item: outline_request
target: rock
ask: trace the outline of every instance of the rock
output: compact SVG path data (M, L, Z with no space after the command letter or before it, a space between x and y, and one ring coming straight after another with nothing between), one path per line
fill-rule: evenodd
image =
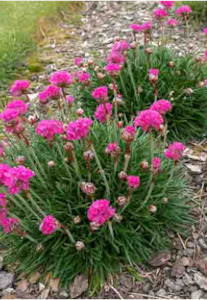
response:
M38 286L40 292L44 290L45 289L45 285L43 283L39 283Z
M188 241L186 246L188 247L186 248L194 248L195 244L192 242Z
M174 290L175 284L171 279L166 279L164 283L165 283L165 287L166 285L169 289Z
M158 252L154 254L154 256L150 259L149 264L154 267L158 267L164 265L170 260L171 256L171 252L168 250L164 250L159 252Z
M29 284L27 280L25 279L23 279L17 283L17 289L16 287L17 291L24 292L28 289L28 284Z
M171 276L179 278L183 276L185 269L185 268L182 263L182 259L177 259L175 263L173 265L171 273Z
M185 273L182 279L185 285L189 286L193 284L194 284L194 280L193 280L192 276L188 275L190 274Z
M0 290L1 290L5 289L9 287L13 284L14 280L14 273L8 273L4 271L1 271L0 274Z
M12 293L8 293L6 294L2 297L0 298L3 299L16 299L16 295Z
M207 278L205 277L200 273L195 273L194 276L195 283L202 289L205 289L203 290L207 291Z
M40 294L39 299L47 299L50 291L50 288L46 288L48 289L42 290L44 291Z
M184 267L188 267L193 265L193 260L189 257L182 257L181 262L182 260L182 264Z
M207 245L204 240L205 239L199 239L198 242L201 248L206 250L207 249Z
M57 292L59 289L59 285L60 279L58 278L54 278L56 279L50 279L49 286L50 286L52 291L55 292Z
M199 268L200 271L205 275L207 275L207 259L205 258L201 258L203 259L199 259L194 262L194 265L198 268Z
M151 286L148 282L144 284L143 289L144 293L148 294L147 293L151 290Z
M198 174L198 175L202 173L202 170L200 166L198 165L189 164L185 164L185 165L190 172L194 174Z
M38 271L32 275L29 280L29 282L34 284L37 283L41 276L41 275Z
M80 274L82 275L77 275L75 278L74 282L70 285L70 297L73 298L73 299L78 297L84 293L88 288L88 279L83 275L85 274Z
M59 295L61 298L68 298L68 293L64 290L60 292Z
M198 299L202 298L202 294L203 294L202 290L198 290L196 291L191 293L191 299Z
M166 291L163 289L161 289L156 293L158 297L162 297L166 295Z
M2 270L3 266L3 257L4 256L0 255L0 270Z

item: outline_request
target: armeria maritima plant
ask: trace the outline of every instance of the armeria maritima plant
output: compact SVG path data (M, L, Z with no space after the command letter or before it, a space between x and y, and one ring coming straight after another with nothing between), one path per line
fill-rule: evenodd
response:
M120 96L120 107L119 111L123 113L128 120L140 110L147 109L155 101L162 99L170 101L172 105L172 109L167 116L168 124L170 131L168 137L172 142L175 139L183 141L187 141L191 139L200 138L205 134L207 127L206 117L207 115L207 89L204 83L207 75L207 56L205 51L204 56L195 56L193 48L194 44L186 42L186 49L182 56L178 55L174 50L173 41L170 42L170 49L165 43L166 39L170 38L176 28L181 25L186 29L186 33L188 36L189 22L189 17L192 10L188 5L181 6L175 11L173 1L161 1L163 8L155 9L153 17L153 22L148 22L140 24L133 23L129 26L135 40L131 43L116 37L110 53L106 53L106 62L97 62L92 66L86 62L82 61L82 67L87 68L91 75L90 84L87 85L77 82L74 92L79 100L84 102L85 108L85 112L90 115L95 108L95 104L91 101L93 97L92 91L101 86L109 86L108 96L111 102L114 96L113 88L116 84L116 91ZM117 65L122 69L118 76L114 77L106 71L106 66L110 64ZM156 48L153 38L153 31L159 32L160 39Z
M127 120L119 121L120 97L116 88L116 78L120 73L120 67L110 62L106 68L113 84L114 94L113 104L109 102L108 87L104 85L92 91L92 100L96 105L95 116L86 117L83 109L74 110L76 101L68 92L80 74L70 74L65 71L55 72L50 79L51 85L39 94L39 101L45 108L45 118L40 120L34 115L29 114L34 105L28 102L28 93L29 83L17 82L12 86L11 91L14 98L0 115L5 127L5 138L0 147L1 160L0 169L0 224L2 228L2 239L8 249L7 263L15 262L19 271L23 271L28 275L37 270L44 276L49 272L55 277L60 278L62 286L68 284L77 274L84 273L89 280L91 292L97 291L104 283L108 275L121 271L125 266L147 261L153 251L169 246L168 231L184 232L190 219L189 214L189 200L186 196L186 188L182 166L180 162L185 146L179 141L167 146L166 141L167 128L166 115L171 111L171 103L166 100L157 101L147 110L139 111L137 117L131 119L129 124ZM80 77L89 85L89 75ZM51 107L55 108L53 117L51 117ZM157 76L153 70L153 76Z

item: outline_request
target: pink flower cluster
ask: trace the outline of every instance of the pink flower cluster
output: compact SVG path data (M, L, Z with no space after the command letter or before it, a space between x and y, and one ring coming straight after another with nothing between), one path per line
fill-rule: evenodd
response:
M5 194L1 193L0 194L0 207L6 207L7 203L7 202Z
M72 95L68 95L66 98L66 102L67 101L69 106L72 107L73 103L74 103L75 99Z
M160 20L166 18L168 15L167 11L163 9L159 8L155 10L154 13L154 17L156 20Z
M87 73L82 72L79 77L78 79L80 83L88 83L90 79L90 75L91 74Z
M165 114L172 109L172 105L168 100L162 99L157 101L156 101L151 105L149 109L152 110L157 111L159 114L163 115Z
M127 176L127 181L129 188L134 189L135 189L139 188L140 184L140 177L138 176L131 175Z
M108 100L108 90L107 86L101 86L99 87L98 87L95 89L94 90L91 94L92 97L98 102L107 102Z
M36 128L36 133L41 136L49 140L53 139L56 134L64 134L63 123L57 120L41 120L38 124Z
M134 140L135 134L135 129L134 127L129 125L130 126L127 126L123 129L122 134L122 139L126 141L126 142L130 142Z
M0 114L0 118L3 122L8 123L13 122L11 121L15 121L17 120L19 116L19 112L15 109L7 109L5 110Z
M40 225L40 231L45 235L49 235L53 233L57 228L57 222L55 218L51 215L47 215L42 221L42 223Z
M105 150L106 155L107 154L111 154L113 157L119 155L121 151L121 150L117 142L111 142L113 143L109 143Z
M77 57L75 60L75 65L80 66L83 64L84 59L81 57Z
M0 114L0 118L3 122L8 123L15 121L20 117L18 116L25 114L29 106L30 105L21 100L14 100L10 102L9 102L5 110Z
M167 25L172 28L176 27L176 25L177 27L179 23L176 19L172 18L167 21Z
M180 142L175 142L171 144L170 144L166 150L165 150L164 154L166 158L175 160L176 161L177 161L182 157L183 153L183 152L185 149L186 148L184 144Z
M31 178L35 176L35 173L29 169L24 167L24 166L13 167L13 168L7 165L1 163L0 168L0 183L4 185L8 188L8 192L11 194L16 194L20 192L22 190L28 190L29 188L29 182Z
M152 164L152 169L153 173L158 173L161 169L161 159L157 157L154 157Z
M64 88L62 87L66 87L72 84L73 84L73 78L71 74L70 74L66 71L58 71L56 72L51 76L49 81L50 81L52 85L54 85Z
M13 96L20 96L25 93L26 93L26 92L30 85L30 82L26 80L16 80L10 88L10 91Z
M161 5L165 7L165 9L169 9L173 7L174 5L174 1L160 1Z
M158 130L160 129L160 125L164 122L163 118L158 112L151 109L147 109L149 110L144 110L139 112L137 117L136 117L134 121L134 125L137 126L141 127L143 131L148 131L152 129Z
M40 92L38 96L41 102L45 104L46 103L51 100L55 100L59 98L60 96L60 88L54 85L51 85L47 87L44 91Z
M110 103L106 103L104 104L100 104L96 109L95 114L95 118L101 122L101 123L105 123L108 117L109 119L112 115L113 105Z
M88 210L88 219L92 222L100 226L102 225L112 217L115 215L115 209L111 206L110 205L110 201L109 201L106 199L100 199L102 200L97 200L92 203Z
M112 49L112 51L119 52L123 52L128 50L130 46L128 42L123 40L118 40L120 41L116 41Z
M147 22L142 24L137 24L135 23L130 25L130 29L131 29L138 32L146 32L150 30L151 30L152 27L152 23L151 22Z
M187 5L182 5L184 6L179 7L176 11L177 16L182 17L180 16L187 15L189 13L193 12L192 11L191 7Z
M121 70L122 67L119 65L114 63L110 63L106 65L105 70L109 75L113 77L117 75Z
M20 114L18 115L22 115L25 114L29 106L29 104L24 102L25 101L19 100L14 100L10 102L9 102L6 108L9 109L14 109Z
M68 140L80 140L80 139L88 136L90 128L93 122L90 118L84 117L86 118L79 118L78 120L70 122L67 128L67 134Z
M206 36L207 34L207 28L204 28L203 31Z
M121 53L117 51L112 51L107 58L107 63L124 64L125 60L125 56Z
M148 74L149 72L149 80L152 81L157 81L158 79L159 71L160 73L159 69L155 69L151 68L153 69L149 69Z
M7 218L6 215L6 209L2 209L1 209L0 212L1 217L0 218L0 224L2 225L3 229L4 232L6 233L10 233L16 228L19 226L19 220L16 218ZM5 215L6 216L2 216L1 213L2 213L1 211L3 210Z

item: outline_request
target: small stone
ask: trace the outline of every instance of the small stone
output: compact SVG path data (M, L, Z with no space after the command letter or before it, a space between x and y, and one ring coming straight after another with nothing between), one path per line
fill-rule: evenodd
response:
M193 284L194 284L194 280L193 279L189 274L185 273L182 279L185 285L189 286Z
M185 165L190 172L194 174L201 174L202 172L202 170L200 166L199 165L185 164Z
M191 293L191 299L198 299L202 298L202 294L203 294L202 290L198 290L196 291Z
M182 260L182 264L185 268L186 267L192 266L193 262L191 258L189 257L182 257L181 262Z
M201 248L206 250L207 249L207 245L204 240L205 239L199 239L198 242Z
M39 283L38 286L40 292L44 290L45 289L45 285L43 283Z
M13 284L14 278L14 273L9 273L2 271L0 273L0 290L1 290L5 289L9 287Z
M48 289L42 290L44 291L40 294L39 299L47 299L50 291L50 288L46 288Z
M149 264L154 267L158 267L164 265L170 260L171 256L171 254L169 250L164 250L159 252L158 252L154 254L154 256L150 259Z
M64 290L60 292L59 295L61 298L68 298L68 293Z
M156 293L158 297L162 297L166 295L166 291L163 289L161 289Z
M205 290L206 292L207 290L207 278L205 277L200 273L195 273L194 275L194 279L196 283L200 288Z
M49 286L50 286L52 291L55 292L57 292L59 289L59 282L60 282L59 278L54 278L56 279L50 279Z
M173 265L171 273L171 276L179 278L183 276L185 269L185 268L182 263L182 259L177 259L175 263Z
M38 272L35 273L30 277L29 282L34 284L37 283L41 276L42 275Z
M73 298L73 299L78 297L84 293L88 288L88 279L83 275L85 274L80 274L82 275L77 275L75 278L74 282L70 285L70 297Z
M174 290L175 285L173 281L169 279L168 279L166 280L165 281L165 287L166 285L169 289Z
M17 283L17 291L24 292L28 289L28 281L25 279L23 279Z

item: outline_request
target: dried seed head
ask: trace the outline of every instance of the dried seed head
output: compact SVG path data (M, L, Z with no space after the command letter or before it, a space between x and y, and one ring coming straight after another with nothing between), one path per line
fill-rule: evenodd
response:
M79 117L83 115L84 114L84 110L80 108L76 111L76 113Z
M72 142L67 142L65 146L65 150L66 152L70 152L70 151L74 150L74 146Z
M195 58L194 58L196 62L201 62L202 60L203 59L199 56L195 56Z
M48 167L53 168L51 167L55 167L56 163L53 161L49 161L48 163Z
M193 49L194 48L194 44L193 43L189 43L188 45L189 49Z
M139 85L137 89L137 90L139 93L143 92L143 90L141 86Z
M80 224L81 223L81 219L79 215L77 215L73 220L74 224Z
M88 66L92 66L94 63L95 62L91 59L89 59L88 62Z
M189 95L193 93L193 89L189 88L186 88L185 90L184 88L184 92Z
M85 248L85 244L81 241L77 241L75 245L77 251L80 251L84 249Z
M44 250L44 247L42 243L38 243L36 247L36 251L39 252Z
M95 66L94 70L97 72L101 69L100 68L99 66Z
M205 85L205 83L203 82L199 82L198 85L200 88L204 87Z
M86 183L87 182L82 182L81 184L80 182L80 187L82 191L83 192L88 195L91 196L89 195L94 195L96 188L94 184L90 182Z
M120 196L117 198L117 202L119 206L124 206L127 202L127 198L124 196Z
M145 160L144 160L140 163L140 167L145 170L149 168L149 163Z
M94 159L94 154L91 150L87 150L89 151L84 152L84 157L86 160L90 160Z
M127 177L127 173L123 171L122 171L118 174L118 178L122 180L125 180Z
M103 80L105 78L105 74L104 74L100 72L98 72L97 75L98 79Z
M149 205L149 209L148 207L150 213L155 213L157 211L157 207L153 205Z
M114 218L114 219L116 222L120 222L124 219L123 218L120 214L115 213Z
M24 165L26 161L26 158L23 156L18 156L16 159L16 163L19 165Z

